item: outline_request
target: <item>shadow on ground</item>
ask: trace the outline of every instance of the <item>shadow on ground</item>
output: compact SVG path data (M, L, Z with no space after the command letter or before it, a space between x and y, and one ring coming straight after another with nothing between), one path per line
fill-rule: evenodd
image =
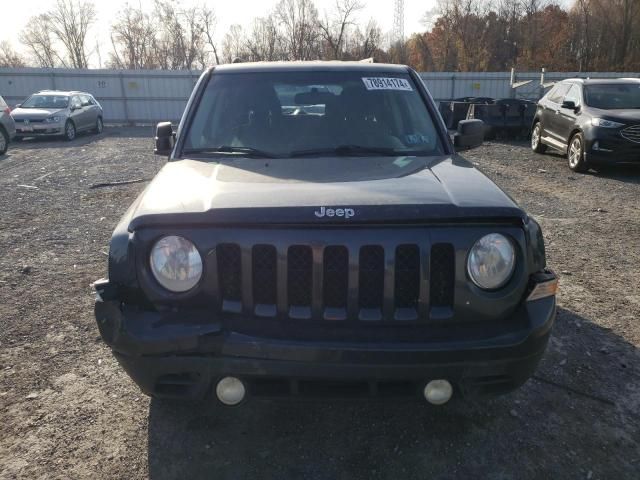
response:
M153 400L150 405L148 435L149 474L152 479L187 478L310 478L326 479L381 478L477 478L516 479L537 478L633 478L640 467L638 446L640 390L639 384L640 353L622 338L569 311L561 309L548 351L535 377L519 390L507 396L455 402L443 407L432 407L420 402L254 401L237 408L220 408L210 404L187 405Z
M92 132L79 132L73 141L68 141L61 137L28 137L19 141L15 140L11 142L7 154L10 155L12 150L48 149L65 148L71 148L81 146L88 146L106 137L137 138L149 138L151 143L155 134L155 126L142 126L138 127L116 126L105 126L102 134L96 134Z
M600 168L593 173L595 176L605 178L616 180L622 182L634 184L640 184L640 163L637 165L625 165L621 166Z

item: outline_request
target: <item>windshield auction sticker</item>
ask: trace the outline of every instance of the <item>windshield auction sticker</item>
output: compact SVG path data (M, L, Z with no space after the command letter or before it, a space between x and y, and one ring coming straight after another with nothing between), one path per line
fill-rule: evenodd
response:
M406 79L389 77L363 77L362 79L367 90L391 90L412 91L412 88L410 84Z

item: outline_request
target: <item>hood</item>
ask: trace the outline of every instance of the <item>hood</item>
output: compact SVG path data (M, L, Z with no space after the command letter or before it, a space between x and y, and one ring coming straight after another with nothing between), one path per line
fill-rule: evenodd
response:
M55 114L63 113L67 109L51 108L46 109L40 108L23 108L19 107L11 111L11 115L14 119L18 120L27 118L28 119L38 120L46 118Z
M622 122L633 123L640 123L640 109L616 109L606 110L593 108L591 112L592 115L609 120Z
M522 221L526 215L505 193L467 161L457 156L445 157L344 157L289 159L270 159L226 158L220 161L176 160L166 164L132 206L129 229L153 225L236 224L335 224L449 221L469 220L484 221Z

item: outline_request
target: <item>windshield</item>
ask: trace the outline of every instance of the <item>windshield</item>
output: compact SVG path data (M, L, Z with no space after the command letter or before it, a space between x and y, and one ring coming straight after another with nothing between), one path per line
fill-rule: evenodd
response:
M68 107L69 97L64 95L39 95L33 95L26 100L21 106L21 108L33 108L56 109L60 109Z
M640 84L636 83L629 83L627 84L607 84L589 85L585 87L585 103L589 106L596 108L608 110L609 109L640 109Z
M185 152L221 150L233 152L250 149L257 155L290 156L332 153L347 155L397 155L406 154L439 155L444 152L433 120L409 74L389 74L369 72L289 72L214 74L201 99L185 141Z

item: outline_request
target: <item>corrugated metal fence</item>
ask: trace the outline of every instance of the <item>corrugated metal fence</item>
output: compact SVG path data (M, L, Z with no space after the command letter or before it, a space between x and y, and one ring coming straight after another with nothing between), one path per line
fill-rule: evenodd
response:
M179 121L189 95L200 74L200 71L118 70L87 70L20 68L16 69L0 68L0 94L10 106L20 103L30 94L42 89L80 90L92 93L102 103L106 123L153 123L164 120ZM540 85L541 72L516 73L515 83L531 80L531 82L516 89L511 89L511 72L469 72L461 73L439 72L426 72L421 75L436 101L471 96L501 98L515 97L536 100L544 92ZM547 72L545 76L545 83L573 77L591 78L618 77L640 77L640 73L561 72Z

